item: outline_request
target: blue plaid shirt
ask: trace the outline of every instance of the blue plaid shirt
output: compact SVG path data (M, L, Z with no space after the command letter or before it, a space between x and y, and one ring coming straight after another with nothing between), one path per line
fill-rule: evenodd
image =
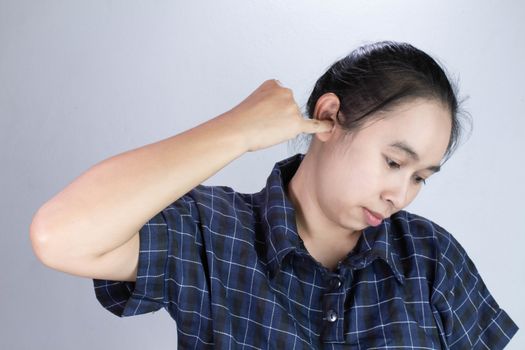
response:
M231 187L198 185L152 218L140 230L140 252L137 278L135 282L93 279L95 294L102 306L119 317L149 313L164 308L176 322L180 349L381 349L503 349L519 328L493 298L467 253L449 232L428 219L402 210L385 219L379 227L366 227L354 248L334 271L330 271L310 256L297 232L293 205L285 193L285 188L305 155L299 153L275 164L264 188L258 193L248 194L236 192Z

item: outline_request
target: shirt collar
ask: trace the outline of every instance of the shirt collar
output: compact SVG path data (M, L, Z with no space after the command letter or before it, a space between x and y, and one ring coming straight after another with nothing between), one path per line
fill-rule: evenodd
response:
M262 223L265 237L266 250L266 258L270 268L270 272L274 275L281 265L285 256L295 250L301 249L300 238L297 232L294 207L286 192L288 184L298 168L305 155L297 152L295 155L277 162L267 179L266 186L259 192ZM364 268L377 258L380 258L386 262L399 282L404 284L404 276L400 270L401 266L399 256L395 250L391 221L391 217L387 218L377 227L369 226L365 228L354 249L343 261L343 265L351 265L358 268Z
M356 262L360 268L366 267L376 259L379 258L386 262L398 281L403 285L405 277L402 271L402 266L399 256L399 243L393 237L398 234L394 225L400 222L394 218L402 215L400 211L388 218L384 219L382 223L377 227L369 226L365 228L354 249L355 253L350 257L349 255L344 261L344 263Z

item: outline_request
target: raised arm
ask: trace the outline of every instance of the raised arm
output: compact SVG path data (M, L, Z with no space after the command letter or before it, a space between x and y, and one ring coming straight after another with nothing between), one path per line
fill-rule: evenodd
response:
M302 132L316 132L329 131L333 124L303 119L289 89L282 87L274 80L267 80L243 101L232 109L187 131L157 142L113 156L94 165L45 203L34 215L30 228L31 240L36 256L48 267L78 276L116 280L135 280L138 260L139 241L138 230L151 218L190 190L210 177L231 162L246 152L265 148L292 138Z

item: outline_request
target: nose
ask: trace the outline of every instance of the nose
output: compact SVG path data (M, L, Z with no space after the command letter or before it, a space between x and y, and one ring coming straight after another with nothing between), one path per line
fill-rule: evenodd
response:
M382 194L382 199L388 201L394 207L393 210L400 210L408 204L409 190L410 183L405 179L399 179L399 178L392 181L390 185L385 187Z

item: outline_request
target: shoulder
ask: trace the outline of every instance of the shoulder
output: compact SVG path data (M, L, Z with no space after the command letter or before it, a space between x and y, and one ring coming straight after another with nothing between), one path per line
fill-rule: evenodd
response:
M238 192L229 186L212 185L207 185L199 184L179 198L178 200L172 203L172 205L183 204L223 211L226 212L237 209L241 209L252 206L252 194Z
M477 269L464 248L449 230L432 220L420 215L401 210L390 217L390 231L394 248L399 254L399 259L404 271L405 276L425 277L432 286L432 300L435 304L441 298L447 303L449 299L448 295L458 284L463 277L476 277Z
M219 220L223 225L226 221L239 220L245 223L251 220L254 215L253 194L239 192L228 186L216 185L212 186L208 185L199 184L172 203L164 210L169 211L173 211L180 215L186 215L190 216L204 224L215 224ZM221 219L216 218L220 215Z
M391 216L393 231L397 233L393 236L401 237L396 239L400 240L406 248L404 249L425 258L427 262L432 261L433 279L443 288L448 290L459 276L469 270L477 273L477 270L467 251L454 235L450 231L431 219L403 210Z
M397 244L415 260L424 260L426 264L418 264L419 267L424 266L430 267L425 272L430 288L430 303L435 311L434 315L440 332L445 342L451 348L478 348L477 344L484 344L485 348L502 349L517 331L518 327L504 310L500 307L489 290L471 257L453 234L439 224L425 217L405 211L401 211L391 216L391 231ZM412 260L404 258L403 262Z
M464 255L465 251L459 242L450 231L434 221L430 219L420 215L403 210L401 210L390 217L391 224L396 236L404 236L411 240L420 240L428 242L432 241L436 248L441 254L452 255Z

